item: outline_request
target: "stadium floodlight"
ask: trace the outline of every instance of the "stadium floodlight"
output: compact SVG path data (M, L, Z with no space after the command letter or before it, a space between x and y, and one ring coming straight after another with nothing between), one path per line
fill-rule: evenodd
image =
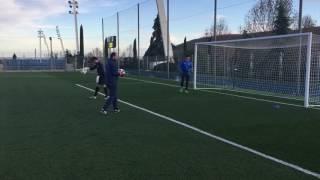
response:
M294 34L235 40L210 42L197 43L195 47L194 78L194 89L214 89L216 88L231 91L239 91L254 94L284 98L303 100L305 107L320 106L320 37L311 33Z
M69 2L68 0L69 6L71 9L71 11L69 11L69 14L73 14L74 16L75 31L76 45L76 55L75 66L75 70L77 67L77 57L79 53L79 45L78 30L78 26L77 17L78 13L77 9L79 8L79 3L75 0L70 0Z
M39 58L41 62L42 59L42 46L41 41L43 37L43 32L41 29L38 31L39 43L39 49L40 53L39 51Z
M63 41L61 36L60 31L58 26L56 26L56 29L57 37L60 41L61 48L63 53L66 53L64 47Z

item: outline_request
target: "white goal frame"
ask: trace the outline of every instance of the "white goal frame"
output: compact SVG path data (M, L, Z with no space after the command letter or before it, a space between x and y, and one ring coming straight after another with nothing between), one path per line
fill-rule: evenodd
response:
M304 101L304 105L306 108L311 107L320 106L320 93L319 98L315 104L310 103L310 85L312 66L312 59L313 33L299 33L297 34L293 34L272 36L253 38L232 40L209 42L201 42L195 44L194 68L193 81L193 86L195 90L200 89L218 89L232 91L249 93L250 94L257 94L265 96L269 96L288 99L299 99ZM297 77L301 77L300 73L302 70L305 74L304 81L302 79L297 83L304 82L304 93L301 90L301 94L304 94L304 99L295 97L288 97L275 94L265 94L257 92L250 92L250 89L245 90L225 88L218 86L215 84L210 84L210 87L201 87L201 82L198 82L198 75L201 70L198 66L199 66L199 50L200 46L204 46L213 47L220 47L231 48L223 45L230 43L237 43L268 40L284 38L296 38L294 37L300 38L300 50L298 58L299 70ZM305 62L305 69L299 69L304 67L300 67L302 59L301 54L302 41L302 37L307 38L304 46L307 48L305 52L305 58L303 59L303 63ZM216 73L217 69L213 69L214 73L212 77L216 78L217 77ZM213 51L214 59L216 58L217 54L216 50ZM216 63L216 60L210 59L209 56L207 61L210 61ZM317 99L319 93L320 87L317 90ZM223 61L228 61L224 57ZM298 84L303 87L303 84ZM217 66L215 63L214 68ZM319 83L317 79L317 84L318 82L320 86L320 82ZM317 49L319 53L320 49ZM226 78L225 76L222 78Z

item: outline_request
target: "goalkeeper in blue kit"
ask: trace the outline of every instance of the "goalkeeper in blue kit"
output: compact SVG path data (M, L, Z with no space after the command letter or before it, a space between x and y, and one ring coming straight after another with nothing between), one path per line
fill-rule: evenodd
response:
M190 78L192 70L192 63L191 58L190 56L186 56L180 63L179 68L180 66L181 80L180 86L181 84L180 92L183 92L188 93L189 83ZM185 88L184 86L185 83Z
M108 94L107 85L106 87L105 78L105 74L103 65L97 57L93 57L92 56L91 61L94 61L94 66L92 66L91 65L90 70L97 70L96 85L94 96L89 97L92 99L96 99L99 91L101 86L102 87L103 87L105 94L105 98L107 98Z

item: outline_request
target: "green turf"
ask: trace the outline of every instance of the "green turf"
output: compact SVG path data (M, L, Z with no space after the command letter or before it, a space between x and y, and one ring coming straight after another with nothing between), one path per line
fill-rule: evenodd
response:
M120 104L122 112L118 114L112 114L106 117L98 113L104 101L102 97L95 101L87 98L91 93L74 85L76 82L94 89L94 75L82 76L76 73L0 73L0 179L19 179L144 179L279 179L314 179L314 178L291 169L222 143L200 134L139 110ZM279 109L272 109L272 104L202 92L192 92L188 95L178 93L176 88L121 79L120 83L119 92L121 99L168 116L255 149L315 171L320 171L319 146L319 111L283 106Z

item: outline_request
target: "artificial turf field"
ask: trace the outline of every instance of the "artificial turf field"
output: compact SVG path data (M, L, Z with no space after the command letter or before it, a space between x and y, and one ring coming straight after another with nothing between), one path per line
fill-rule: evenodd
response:
M81 75L77 73L0 73L0 180L40 179L38 180L64 179L68 180L93 179L211 179L215 180L234 179L268 179L291 180L318 179L312 176L222 142L136 108L120 103L121 113L105 116L98 113L104 101L102 96L96 100L90 100L91 92L74 84L80 84L89 88L94 88L95 75ZM282 160L299 166L316 173L320 173L320 110L284 105L274 109L274 103L253 100L228 95L218 94L214 91L191 91L189 95L179 93L177 88L170 86L175 82L144 78L143 81L122 78L119 82L119 96L122 100L172 118L176 120ZM158 85L150 81L164 83Z

